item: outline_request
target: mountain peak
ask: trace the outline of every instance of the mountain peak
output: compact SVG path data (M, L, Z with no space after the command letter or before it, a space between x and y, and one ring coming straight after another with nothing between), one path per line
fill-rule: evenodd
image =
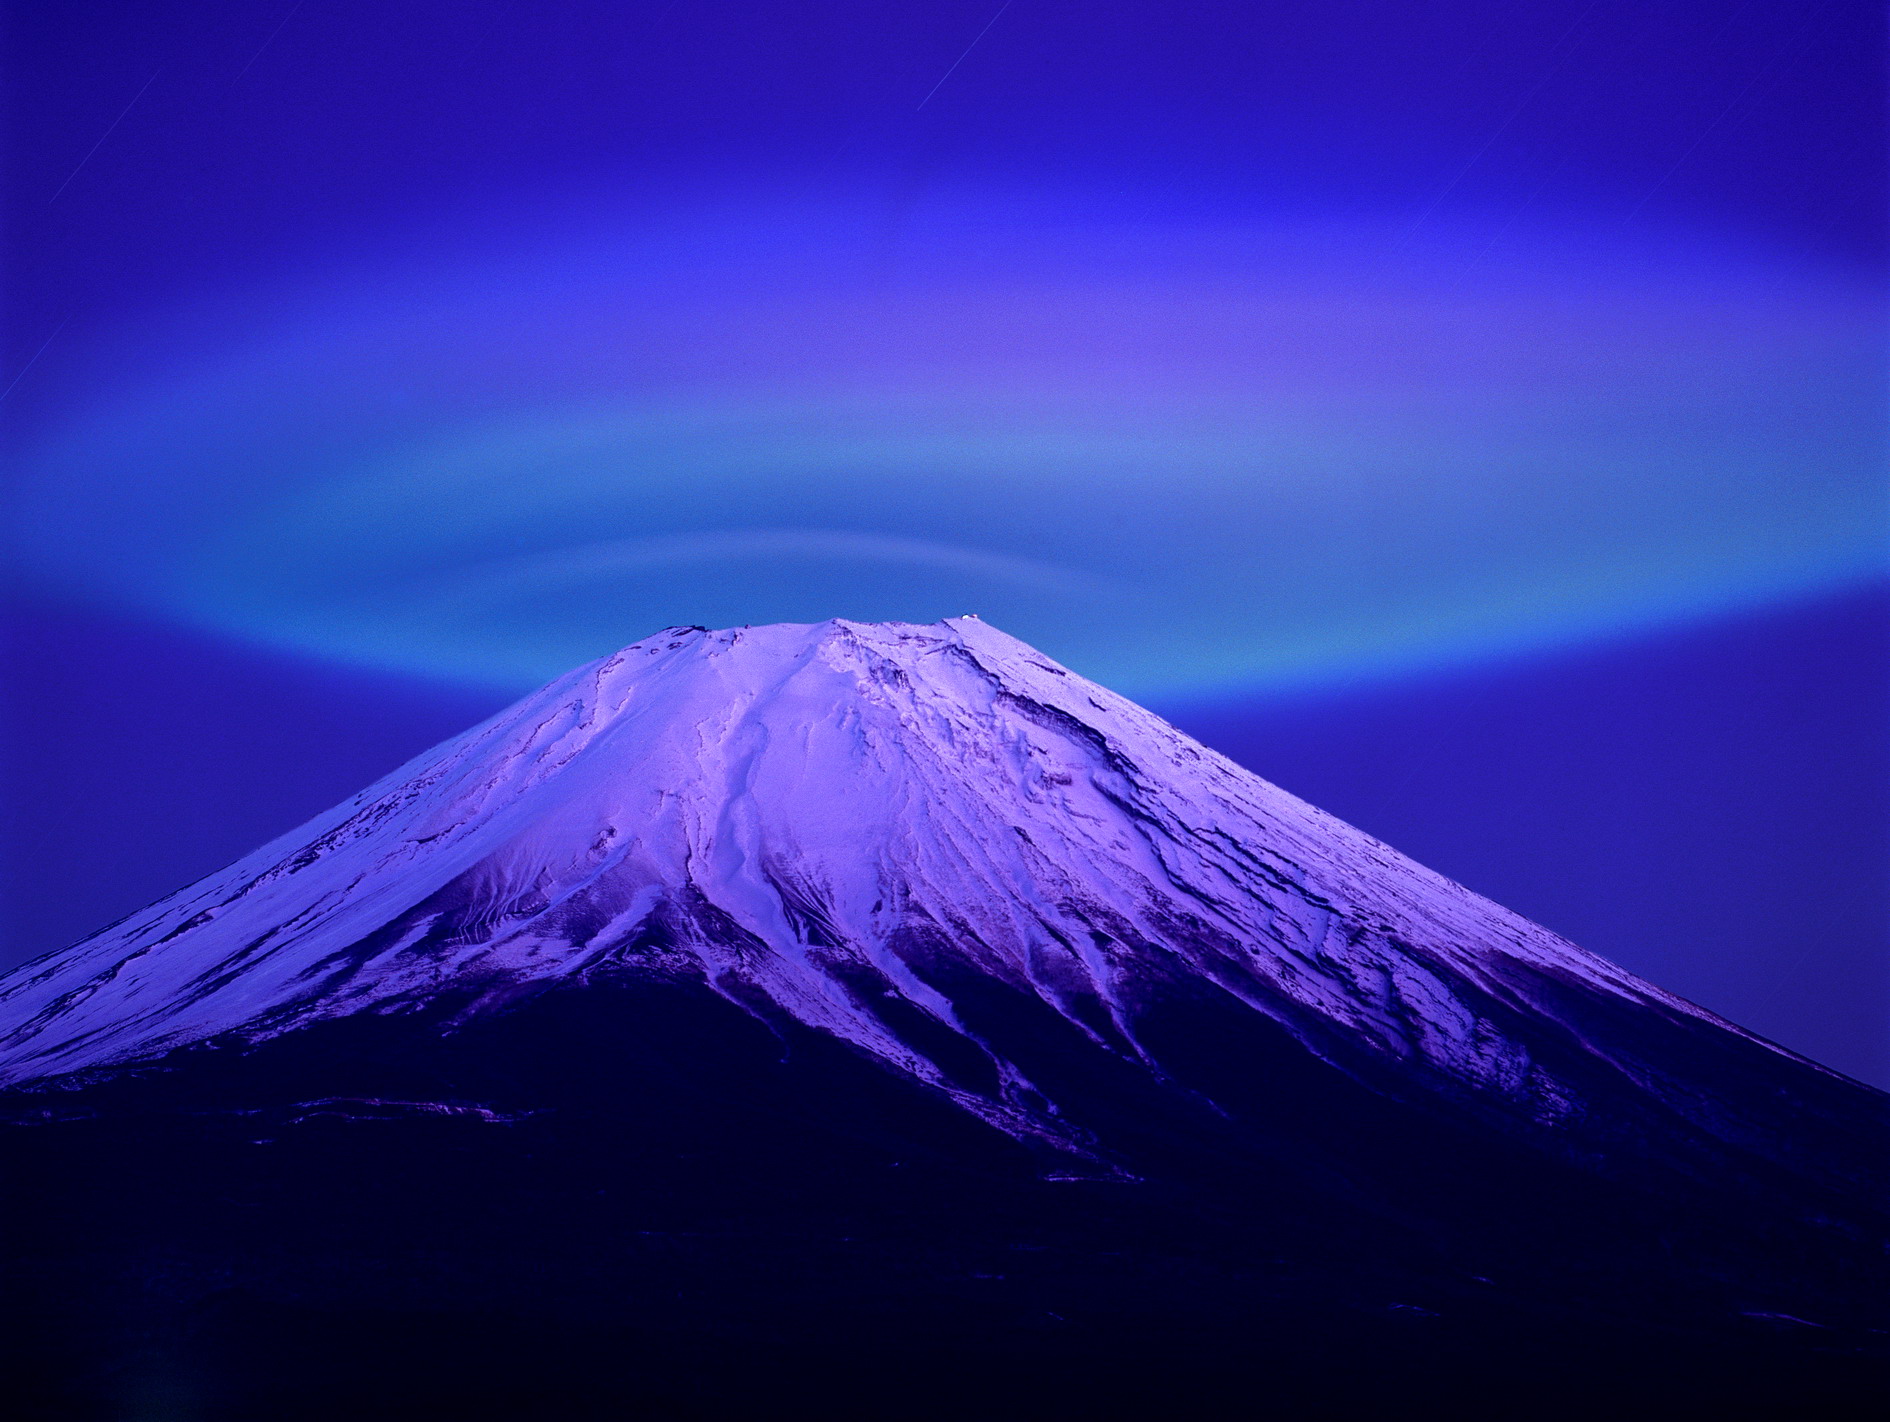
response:
M521 1299L559 1301L549 1373L569 1370L572 1338L604 1317L694 1380L752 1356L896 1359L860 1415L880 1416L910 1378L972 1377L959 1417L1012 1394L1001 1350L1066 1349L1065 1381L1030 1414L1149 1415L1192 1378L1223 1376L1248 1406L1255 1377L1300 1376L1320 1416L1410 1410L1413 1369L1489 1378L1495 1416L1550 1378L1614 1368L1602 1411L1640 1394L1633 1340L1694 1400L1700 1378L1754 1359L1774 1398L1880 1343L1883 1099L1668 996L1309 806L1002 632L974 619L668 629L572 672L236 864L0 983L0 1124L34 1147L21 1192L27 1267L80 1301L24 1305L19 1337L39 1316L146 1321L158 1287L234 1301L238 1322L202 1324L247 1360L257 1299L309 1299L280 1328L289 1387L392 1336L418 1398L513 1348ZM470 1299L485 1321L448 1370L407 1355L432 1318L462 1319ZM1121 1366L1155 1339L1154 1401L1118 1409ZM1358 1413L1323 1406L1365 1358L1384 1384ZM389 1297L408 1298L412 1326L386 1328ZM361 1319L321 1333L337 1296ZM1744 1407L1750 1389L1731 1371L1719 1393ZM781 1409L771 1393L727 1415Z
M194 1042L264 1040L315 1021L362 1012L493 1011L528 993L617 973L694 981L758 1014L783 1016L847 1042L1015 1134L1056 1133L1040 1090L961 1019L949 983L975 976L1045 1004L1103 1051L1146 1063L1136 1019L1147 1002L1178 983L1223 995L1321 1053L1409 1063L1537 1121L1559 1119L1583 1094L1520 1025L1519 1012L1558 1013L1569 986L1623 1007L1735 1030L1431 872L1219 756L1143 710L969 615L928 625L843 621L720 629L672 627L572 672L231 867L0 983L0 1072L13 1082L153 1061ZM945 1060L968 1051L991 1060L980 1087Z

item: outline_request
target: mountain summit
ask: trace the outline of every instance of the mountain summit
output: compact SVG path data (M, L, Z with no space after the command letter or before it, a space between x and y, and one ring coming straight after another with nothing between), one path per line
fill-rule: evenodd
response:
M457 1207L470 1230L563 1209L528 1269L546 1308L632 1319L647 1333L673 1263L576 1261L642 1240L747 1231L751 1253L674 1243L724 1294L699 1336L749 1337L786 1295L771 1251L814 1249L874 1311L966 1336L965 1277L990 1280L998 1314L1105 1345L1319 1316L1328 1346L1425 1320L1427 1357L1475 1347L1500 1314L1637 1340L1678 1328L1693 1349L1772 1358L1799 1389L1804 1358L1868 1353L1867 1257L1881 1246L1881 1097L1636 979L1325 815L974 617L941 622L670 629L571 673L234 866L0 982L0 1101L72 1171L71 1141L166 1136L179 1199L231 1164L239 1137L291 1157L317 1133L393 1197L375 1227L310 1226L308 1173L272 1173L256 1188L281 1234L263 1252L193 1224L187 1257L298 1308L321 1272L330 1328L359 1290L334 1281L336 1249L379 1278L368 1238L413 1210L412 1178L444 1167L412 1143L444 1130L482 1186ZM385 1250L434 1239L406 1307L516 1295L520 1266L435 1237L431 1216ZM968 1252L1008 1260L1002 1271L940 1262ZM692 1235L676 1221L700 1208L721 1222Z
M1318 1046L1336 1036L1549 1122L1571 1112L1582 1088L1529 1044L1545 1027L1586 1056L1606 1058L1554 1005L1567 996L1726 1034L1737 1030L1455 885L1291 796L973 617L928 626L842 622L735 629L675 628L581 668L230 868L13 977L0 988L0 1073L13 1080L146 1060L203 1039L267 1037L336 1013L401 1011L450 994L474 1012L604 968L695 980L749 1010L782 1014L834 1035L1015 1128L1032 1129L1027 1081L1003 1062L992 1098L960 1090L926 1044L948 1033L954 1056L992 1054L955 1011L939 977L971 972L1039 1001L1107 1052L1149 1063L1135 1018L1164 982L1186 979Z

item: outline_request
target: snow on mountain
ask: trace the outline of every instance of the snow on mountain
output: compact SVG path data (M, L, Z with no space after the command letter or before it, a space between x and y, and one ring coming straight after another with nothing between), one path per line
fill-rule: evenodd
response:
M1543 1060L1525 1024L1555 1017L1559 986L1728 1035L1737 1030L1445 879L1206 749L1147 712L969 616L931 625L854 623L668 630L572 672L242 861L0 982L0 1080L14 1083L148 1061L191 1043L259 1040L338 1014L407 1012L452 999L463 1016L604 970L692 978L751 1011L784 1012L942 1090L1012 1134L1056 1134L1021 1072L990 1046L1002 1087L971 1089L939 1066L927 1031L971 1037L927 963L939 957L1039 998L1104 1049L1155 1068L1138 1038L1137 1006L1160 981L1203 979L1321 1052L1334 1039L1427 1071L1539 1123L1579 1109L1583 1085ZM1626 1057L1606 1065L1658 1093L1686 1094L1644 1063Z
M9 1157L1 1333L50 1417L121 1416L148 1358L166 1406L176 1379L205 1379L204 1416L629 1416L1040 1417L1409 1416L1872 1416L1881 1411L1886 1098L1753 1038L1424 869L972 618L942 623L671 629L570 674L223 872L0 981L0 1117Z

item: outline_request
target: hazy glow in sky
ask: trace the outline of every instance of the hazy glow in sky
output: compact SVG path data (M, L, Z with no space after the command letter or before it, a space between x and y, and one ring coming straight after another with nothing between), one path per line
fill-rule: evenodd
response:
M100 387L31 457L24 523L27 561L55 585L284 647L464 680L528 685L668 624L981 616L1129 694L1172 694L1382 671L1528 649L1841 584L1881 567L1875 374L1878 314L1865 288L1755 253L1568 222L1470 243L1442 216L1399 227L1359 217L1261 218L944 190L900 211L838 190L590 212L392 266L180 316L215 356Z

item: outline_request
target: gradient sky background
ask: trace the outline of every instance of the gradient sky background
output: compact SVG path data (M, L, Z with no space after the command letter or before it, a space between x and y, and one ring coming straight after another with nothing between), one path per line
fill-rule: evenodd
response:
M1890 590L1884 562L1885 42L1878 5L1773 3L829 4L156 3L10 6L5 404L12 542L8 962L67 942L253 847L562 668L668 624L982 614L1425 862L1745 1025L1866 1079L1890 1083Z

